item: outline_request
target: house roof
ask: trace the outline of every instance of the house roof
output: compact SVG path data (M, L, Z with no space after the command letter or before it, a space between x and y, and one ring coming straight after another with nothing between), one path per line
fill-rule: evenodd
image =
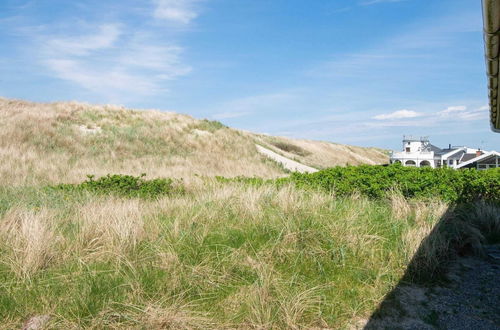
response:
M500 0L483 0L484 37L485 43L485 51L488 79L490 118L491 129L496 132L500 132L500 102L498 94L499 94L499 60L500 28Z
M440 152L442 149L434 145L429 143L429 146L432 152L433 151L436 153Z
M490 151L492 152L487 152L483 154L482 155L471 159L467 161L463 162L457 166L457 168L461 168L471 164L475 162L481 161L488 158L492 156L500 156L500 153L495 151Z
M439 152L435 152L436 155L440 155L446 158L447 157L449 157L456 153L460 151L464 151L466 149L462 147L460 148L443 149Z
M461 159L461 162L465 162L477 157L477 154L475 153L466 153L466 155L465 153Z

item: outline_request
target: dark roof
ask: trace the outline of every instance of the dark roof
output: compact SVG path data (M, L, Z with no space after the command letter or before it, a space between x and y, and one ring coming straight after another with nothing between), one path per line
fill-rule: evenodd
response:
M464 162L472 159L477 157L476 153L468 153L466 154L462 157L461 162Z
M435 151L435 155L443 155L448 153L452 151L454 151L459 149L461 148L447 148L445 149L440 149L439 151Z
M432 144L429 144L429 145L431 149L432 152L433 150L436 154L436 152L440 152L441 150L440 148Z
M490 122L492 130L496 132L500 132L500 101L498 96L499 90L499 57L500 19L500 0L483 0L484 35L485 45L485 54L488 78L490 117Z

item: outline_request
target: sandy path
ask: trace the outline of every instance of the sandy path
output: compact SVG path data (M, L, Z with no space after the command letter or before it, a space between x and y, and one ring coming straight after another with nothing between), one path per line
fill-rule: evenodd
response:
M481 257L469 256L459 257L450 268L447 275L447 282L440 285L426 287L400 283L383 303L378 315L371 318L365 325L361 322L351 328L356 329L370 330L387 329L400 329L431 330L435 329L452 330L500 330L500 245L484 245L485 256Z
M314 168L307 166L285 157L280 155L273 151L269 149L263 147L259 145L256 145L258 152L279 163L286 169L291 171L303 173L307 172L310 173L317 172L318 170Z

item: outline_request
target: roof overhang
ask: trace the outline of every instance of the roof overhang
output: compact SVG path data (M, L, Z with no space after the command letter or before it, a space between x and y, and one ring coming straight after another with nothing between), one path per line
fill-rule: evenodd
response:
M442 159L443 158L447 158L461 151L466 151L465 148L466 147L461 147L459 148L458 148L447 153L440 155Z
M484 27L485 53L488 79L490 118L490 122L492 130L500 133L500 111L499 94L500 90L499 77L499 57L500 35L500 0L483 0L483 15Z
M458 165L457 168L461 168L475 162L481 161L490 157L495 156L500 157L500 153L499 153L495 151L490 151L492 152L487 152L483 154L482 155L469 160Z

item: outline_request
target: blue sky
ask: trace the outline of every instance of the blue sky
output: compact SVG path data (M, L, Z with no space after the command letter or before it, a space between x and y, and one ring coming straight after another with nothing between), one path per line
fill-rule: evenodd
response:
M489 129L480 1L458 0L125 0L118 1L38 0L25 1L2 0L0 4L0 96L47 102L63 100L74 100L93 103L113 103L135 108L152 108L189 114L195 117L219 120L230 126L262 133L359 145L399 149L402 134L428 135L434 144L445 146L450 144L500 150L500 134L494 134Z

